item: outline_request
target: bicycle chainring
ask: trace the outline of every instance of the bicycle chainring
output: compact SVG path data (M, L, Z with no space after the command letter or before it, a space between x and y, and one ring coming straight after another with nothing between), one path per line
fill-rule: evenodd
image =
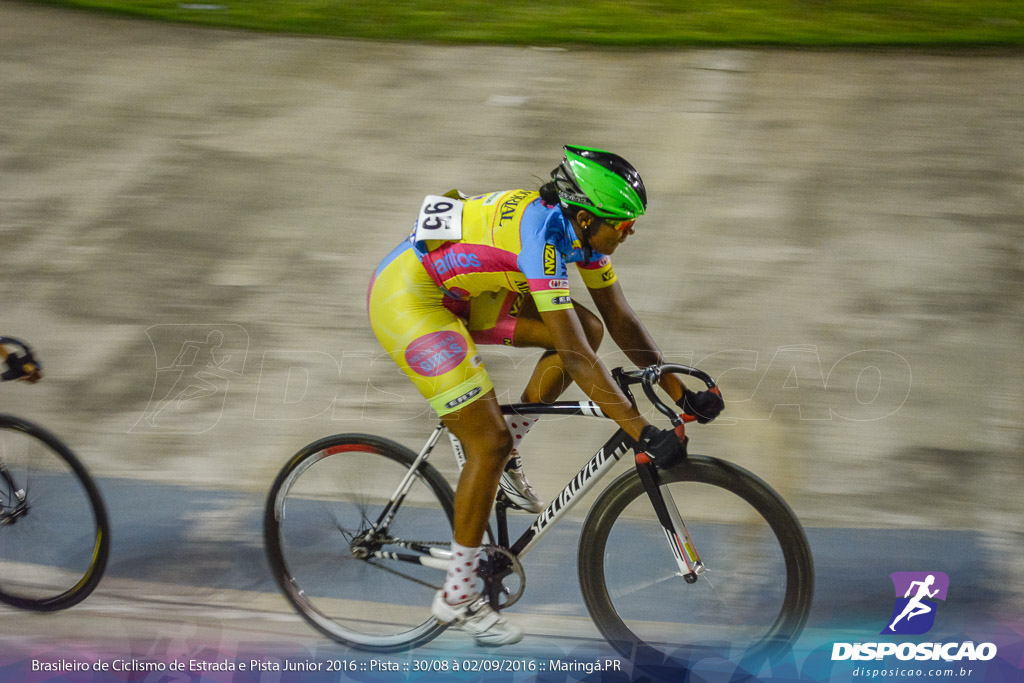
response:
M487 557L482 557L478 573L484 582L484 592L494 609L501 610L511 606L518 602L524 592L526 580L525 572L518 558L505 548L492 545L484 545L482 549ZM505 581L514 576L512 587L507 586Z

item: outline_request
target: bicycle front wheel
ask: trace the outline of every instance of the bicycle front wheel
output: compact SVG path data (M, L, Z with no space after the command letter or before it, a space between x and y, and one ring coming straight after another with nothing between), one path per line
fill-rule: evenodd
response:
M72 606L86 598L100 582L109 554L110 538L107 514L97 487L70 449L51 433L34 423L9 415L0 415L0 601L19 608L37 611L54 611Z
M687 583L677 565L666 536L635 469L616 480L595 503L583 527L579 549L579 576L585 603L599 629L612 645L627 657L662 659L685 646L706 646L751 652L788 645L798 636L807 620L813 594L814 573L810 551L803 529L785 501L763 481L743 468L707 456L690 456L679 465L659 473L663 495L674 500L706 571L693 583Z
M369 435L349 434L324 438L301 449L280 472L268 496L264 520L265 543L272 572L289 601L308 622L332 639L353 647L382 653L415 647L437 636L445 628L431 616L430 607L434 592L443 583L445 570L399 559L413 555L402 543L448 547L452 536L453 492L434 467L424 462L411 473L416 454L395 442ZM395 497L407 475L412 482L403 498ZM377 541L366 542L369 529L373 528Z

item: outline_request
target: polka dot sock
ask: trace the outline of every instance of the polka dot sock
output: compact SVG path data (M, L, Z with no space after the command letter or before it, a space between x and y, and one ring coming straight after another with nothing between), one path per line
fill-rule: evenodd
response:
M443 589L443 598L449 605L457 605L467 601L477 593L477 570L479 559L480 547L468 548L453 541L451 545L452 560L447 573Z
M537 422L537 418L528 418L518 415L506 417L513 441L513 450L518 451L520 444L533 425Z

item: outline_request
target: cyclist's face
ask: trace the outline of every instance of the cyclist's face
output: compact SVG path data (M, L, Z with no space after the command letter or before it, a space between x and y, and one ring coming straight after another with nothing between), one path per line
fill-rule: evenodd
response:
M598 219L600 221L596 230L591 231L591 246L597 251L603 254L610 255L634 232L633 221L627 221L623 222Z

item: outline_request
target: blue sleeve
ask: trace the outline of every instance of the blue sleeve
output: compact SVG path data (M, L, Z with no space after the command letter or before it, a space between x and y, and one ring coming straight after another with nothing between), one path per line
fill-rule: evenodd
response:
M524 213L520 227L521 249L517 261L518 268L526 278L532 295L539 311L564 309L572 307L570 296L566 261L556 243L555 235L549 230L552 211L544 209L538 202L536 208L532 206Z

